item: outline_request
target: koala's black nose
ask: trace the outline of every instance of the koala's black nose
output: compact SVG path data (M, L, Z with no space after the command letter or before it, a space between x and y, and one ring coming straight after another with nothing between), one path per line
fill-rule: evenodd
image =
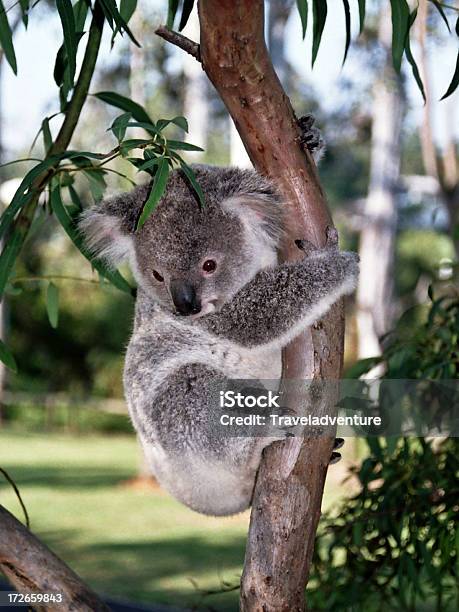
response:
M200 301L197 297L193 285L186 281L173 279L170 283L170 290L173 302L179 313L183 315L190 315L199 313L201 309L201 305Z

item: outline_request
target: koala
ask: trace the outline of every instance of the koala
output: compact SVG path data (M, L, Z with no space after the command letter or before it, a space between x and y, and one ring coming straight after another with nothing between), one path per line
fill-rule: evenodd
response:
M281 198L270 181L251 170L193 165L194 174L205 195L205 206L201 207L181 170L171 171L164 195L140 231L134 229L151 187L144 185L87 210L79 225L92 252L114 266L128 260L138 285L134 327L125 358L124 385L130 415L154 474L161 485L180 501L195 511L210 515L232 515L250 507L255 480L263 448L286 435L227 437L215 430L218 409L210 391L213 384L232 379L279 379L281 371L281 349L303 330L317 320L341 297L355 290L358 273L358 256L353 253L340 252L337 247L337 236L331 232L325 249L316 250L300 239L297 243L304 256L295 263L279 263L277 251L284 234L284 207Z

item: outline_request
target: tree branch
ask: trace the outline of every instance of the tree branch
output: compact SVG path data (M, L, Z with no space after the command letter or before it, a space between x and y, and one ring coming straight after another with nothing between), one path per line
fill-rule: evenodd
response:
M254 166L263 174L273 179L284 197L288 212L289 234L282 251L283 260L293 260L299 256L293 240L304 237L318 246L325 245L326 227L332 223L312 158L299 147L300 131L291 105L273 69L264 40L264 5L262 0L200 0L198 5L201 29L200 54L203 67L230 112ZM255 489L244 571L241 587L241 610L295 611L304 609L304 592L309 572L327 468L332 448L332 438L320 437L273 444L265 451ZM283 379L339 379L342 364L344 327L342 303L334 307L325 318L292 342L283 353ZM322 408L332 412L336 402L337 386L329 382L321 403Z
M87 587L75 573L9 512L4 507L0 506L0 570L17 590L21 592L54 593L62 595L63 601L58 606L54 603L40 605L36 610L54 610L58 607L62 607L67 610L77 610L81 612L109 612L109 608L104 604L92 590Z
M198 44L179 33L171 30L165 26L161 26L154 32L168 42L180 48L195 58L199 62L201 62L200 53L200 48L199 44Z
M97 0L94 7L87 43L78 79L66 111L64 120L55 141L48 152L46 158L63 153L70 143L88 93L89 87L95 68L101 41L104 22L104 14ZM10 249L8 260L2 263L6 268L12 266L23 245L35 215L41 193L45 188L50 175L56 167L51 168L37 177L30 189L34 194L17 216L9 239L6 243L3 252L8 248ZM0 299L3 295L4 286L0 286ZM1 274L6 282L10 269L7 274Z

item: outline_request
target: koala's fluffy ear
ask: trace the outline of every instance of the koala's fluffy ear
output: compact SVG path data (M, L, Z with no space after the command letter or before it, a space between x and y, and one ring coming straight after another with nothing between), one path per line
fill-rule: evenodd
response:
M115 267L130 257L133 247L133 238L138 218L149 193L149 186L145 185L136 188L131 192L119 195L87 210L81 216L78 224L80 230L84 236L86 245L92 254L99 258L103 259L111 266Z
M251 234L274 248L278 246L284 232L284 213L281 199L274 187L268 180L254 172L246 171L243 176L237 193L223 201L222 208L227 211L238 216L247 231Z

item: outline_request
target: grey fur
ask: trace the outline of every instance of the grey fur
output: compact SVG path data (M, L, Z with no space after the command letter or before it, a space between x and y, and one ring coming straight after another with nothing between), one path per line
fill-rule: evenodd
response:
M229 379L277 379L280 374L280 351L291 339L321 316L340 297L355 290L358 272L357 254L339 252L332 242L324 250L310 250L299 262L279 265L276 252L283 230L283 206L273 186L255 172L230 168L195 166L194 171L206 197L206 207L201 210L190 187L178 171L171 173L165 194L156 209L139 232L132 231L149 190L144 186L87 211L80 225L92 249L116 265L123 258L128 258L139 285L134 329L125 360L124 385L131 416L153 471L161 484L181 501L198 512L215 515L227 515L242 511L250 505L254 483L263 448L286 434L282 432L257 438L242 437L224 438L216 433L217 407L212 403L210 391L212 383ZM171 280L178 280L192 285L202 304L199 316L177 316L169 288ZM202 264L209 257L217 262L215 274L203 275ZM165 279L162 283L155 279L154 270Z

